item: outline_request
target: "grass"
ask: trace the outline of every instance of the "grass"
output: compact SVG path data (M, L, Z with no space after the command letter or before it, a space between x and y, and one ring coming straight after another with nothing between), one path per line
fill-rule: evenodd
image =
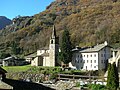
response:
M32 67L30 65L26 65L24 66L11 66L1 67L4 69L8 72L19 72L26 71Z
M65 71L61 71L61 68L59 67L51 67L37 66L38 67L34 66L27 65L23 66L7 66L2 68L5 69L8 73L15 72L24 72L29 70L29 73L40 73L49 74L56 73L69 74L83 75L85 74L85 72L78 70L71 70Z
M25 75L29 75L29 74L33 75L38 74L50 75L50 79L55 79L56 78L58 73L62 71L61 70L60 67L50 67L36 66L38 67L34 66L27 65L25 66L7 66L2 68L5 69L8 73L7 74L7 78L18 80L20 79Z
M28 65L24 65L26 66L6 66L1 68L5 69L8 73L11 72L23 72L28 70L31 69L30 72L33 72L31 73L41 71L42 70L47 71L51 72L49 71L53 72L58 71L59 73L60 69L59 67L48 67L38 66L36 67Z

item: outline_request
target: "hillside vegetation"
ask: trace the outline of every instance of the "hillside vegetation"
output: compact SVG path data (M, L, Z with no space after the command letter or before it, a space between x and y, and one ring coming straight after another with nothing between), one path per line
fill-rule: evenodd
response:
M82 47L85 46L89 46L104 42L105 40L109 42L109 44L113 45L114 47L118 47L120 44L120 1L118 0L68 0L57 0L53 2L47 7L46 6L46 10L42 12L31 17L23 17L19 16L19 17L13 19L14 23L10 25L1 31L0 32L0 47L1 53L4 52L8 52L12 54L19 54L26 55L33 52L42 47L47 47L49 43L50 35L51 37L52 28L53 24L55 24L58 36L61 37L61 34L66 27L70 32L71 38L71 39L73 47L77 45ZM117 2L112 2L115 1Z

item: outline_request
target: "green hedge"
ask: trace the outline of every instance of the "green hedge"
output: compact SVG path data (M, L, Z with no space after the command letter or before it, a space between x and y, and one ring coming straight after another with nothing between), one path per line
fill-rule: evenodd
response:
M107 89L104 85L96 84L92 84L88 85L89 89L94 90L107 90Z

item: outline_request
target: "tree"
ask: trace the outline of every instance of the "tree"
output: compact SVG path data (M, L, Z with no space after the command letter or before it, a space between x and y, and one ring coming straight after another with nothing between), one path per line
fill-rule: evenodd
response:
M107 81L107 87L109 88L111 85L111 64L109 62L108 66L108 70Z
M116 63L114 61L113 66L115 73L115 78L116 88L120 87L119 86L119 79L118 68L116 67Z
M3 52L1 53L0 54L0 58L2 59L12 56L8 53Z
M111 90L117 90L117 89L119 86L119 82L118 71L115 63L111 64L109 64L108 69L107 83L107 87Z
M20 47L18 47L18 45L14 40L11 45L12 51L12 53L16 55L19 54L20 54Z
M61 51L59 54L59 56L61 60L62 61L64 62L62 63L69 64L67 63L71 62L72 58L72 47L70 39L69 31L66 29L65 29L62 35L62 39L60 43L60 47Z

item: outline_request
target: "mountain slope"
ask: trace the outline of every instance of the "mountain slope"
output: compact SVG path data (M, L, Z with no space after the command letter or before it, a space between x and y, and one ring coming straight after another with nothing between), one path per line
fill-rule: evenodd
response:
M62 32L65 28L69 30L71 35L71 39L73 46L74 46L78 45L82 47L85 46L89 46L104 42L105 40L109 42L111 44L118 47L120 44L120 27L119 29L120 21L120 1L115 2L108 0L56 0L47 7L46 10L40 13L35 15L32 17L20 17L13 19L14 22L15 23L5 28L4 30L0 31L0 47L3 52L8 52L13 53L14 45L12 44L14 44L18 47L15 49L19 51L18 55L19 54L26 54L31 53L42 47L48 46L53 24L55 24L57 32L57 35L61 37Z
M12 21L4 16L0 16L0 30L6 26L7 25L11 24L12 22Z

